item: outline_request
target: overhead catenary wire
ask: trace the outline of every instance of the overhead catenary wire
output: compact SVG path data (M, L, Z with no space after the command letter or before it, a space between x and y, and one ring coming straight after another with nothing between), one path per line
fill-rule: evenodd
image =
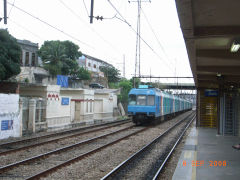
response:
M40 36L37 34L36 34L27 28L13 20L11 19L13 18L8 17L8 21L9 19L11 23L12 21L12 23L20 28L21 28L27 32L31 34L37 38L41 40L44 40L44 38Z
M161 60L162 60L169 69L170 70L174 73L174 70L173 69L169 67L168 63L165 63L167 62L163 59L162 58L147 42L143 39L141 35L138 34L138 33L132 26L123 16L113 4L110 0L107 0L112 7L118 14L122 19L118 18L119 19L127 24L132 30L133 31L137 34L139 35L139 37L150 50Z
M10 18L8 18L10 21L19 27L23 29L31 34L41 40L43 40L45 39L36 34L31 31L27 28L22 25L21 25L18 23L14 21Z
M11 6L11 8L9 12L8 17L9 19L13 6ZM15 0L13 2L13 4L15 4Z
M14 4L8 2L8 4L12 5L13 7L26 14L37 20L50 27L56 30L69 37L72 39L73 39L82 44L92 49L96 49L95 48L87 43L84 42L73 36L58 28L39 18L26 11L19 7L18 7Z
M120 50L116 50L118 49L111 44L111 43L104 39L102 35L95 30L94 29L93 27L92 27L79 16L76 12L65 3L61 0L57 0L67 9L77 18L87 26L85 27L87 27L93 32L104 42L109 45L112 49L116 51L117 53L121 54L123 54L118 51ZM108 19L113 19L116 15L111 18ZM83 0L83 1L85 5L85 1Z
M88 10L86 5L85 0L83 0L83 3L88 17L90 17Z
M147 17L143 10L142 6L141 8L142 12L146 20L148 25L152 32L155 38L158 43L158 44L160 47L162 51L166 57L169 61L171 65L173 65L171 61L170 62L169 57L164 48L156 34Z

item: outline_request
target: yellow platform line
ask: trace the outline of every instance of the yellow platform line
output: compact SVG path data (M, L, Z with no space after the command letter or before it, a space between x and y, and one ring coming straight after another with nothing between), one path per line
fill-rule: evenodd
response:
M192 169L192 175L191 180L196 180L196 166L193 166ZM198 143L198 138L197 140L198 135L198 131L196 128L196 136L195 143L196 147ZM195 151L194 154L193 160L196 162L197 158L197 151Z

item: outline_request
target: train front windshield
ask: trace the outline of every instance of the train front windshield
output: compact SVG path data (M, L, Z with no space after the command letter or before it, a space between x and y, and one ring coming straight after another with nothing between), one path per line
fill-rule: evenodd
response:
M153 95L145 96L147 95L137 95L137 96L133 94L130 94L129 97L129 105L130 105L147 106L145 105L150 106L154 106L155 104L155 99Z
M144 95L138 95L137 98L137 105L140 105L145 106L146 104L146 96Z
M129 97L128 102L129 100L129 105L136 105L136 95L132 94L130 94Z

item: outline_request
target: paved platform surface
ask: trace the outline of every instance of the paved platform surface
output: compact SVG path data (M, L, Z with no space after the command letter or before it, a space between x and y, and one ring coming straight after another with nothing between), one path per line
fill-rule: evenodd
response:
M239 144L240 142L240 138L232 136L221 136L217 135L217 130L210 128L197 128L194 126L191 131L187 139L179 160L177 167L172 178L174 180L236 180L240 180L240 150L236 150L232 148L232 145Z

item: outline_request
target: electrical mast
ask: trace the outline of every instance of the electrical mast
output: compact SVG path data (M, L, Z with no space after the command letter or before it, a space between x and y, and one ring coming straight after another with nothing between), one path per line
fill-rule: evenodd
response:
M140 33L141 27L141 3L144 2L151 2L151 0L134 0L130 1L131 0L127 1L130 3L131 2L137 2L138 6L137 24L137 31L136 42L136 46L135 63L135 71L134 75L135 77L139 76L140 78L141 74L141 55L140 57L141 53L141 37ZM135 82L134 83L134 88L135 86ZM133 79L135 80L135 78Z

